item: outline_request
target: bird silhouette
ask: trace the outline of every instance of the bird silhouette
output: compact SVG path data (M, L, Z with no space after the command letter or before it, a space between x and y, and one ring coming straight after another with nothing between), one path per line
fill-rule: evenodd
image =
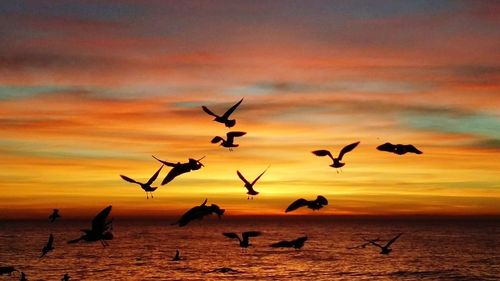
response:
M23 272L21 272L21 275L19 281L28 281L27 277L26 279L26 274Z
M406 145L400 144L395 144L395 145L388 142L385 143L377 147L377 150L382 151L390 152L395 154L402 155L408 153L422 154L423 152L419 150L414 146L410 144Z
M61 281L69 281L71 277L70 277L68 273L65 273L63 277L62 276Z
M236 137L240 137L246 134L246 132L235 131L231 131L226 134L226 139L221 138L223 137L218 136L214 137L211 141L211 143L217 143L221 142L221 144L220 145L224 147L229 148L230 151L232 151L234 147L238 147L240 145L238 144L234 144L234 138Z
M178 224L180 228L186 225L190 222L196 219L200 220L204 217L208 215L211 215L212 213L217 215L220 220L221 216L225 213L225 209L221 209L218 205L214 204L209 205L211 206L206 206L207 200L206 198L205 200L200 206L196 206L192 208L182 215L180 219L176 222L172 224L174 225Z
M18 271L17 272L19 271L12 266L0 266L0 275L8 274L9 276L13 273L12 272Z
M188 159L188 162L184 163L179 163L181 162L174 163L161 160L154 156L151 156L155 159L165 165L171 167L173 167L168 173L164 179L161 184L162 185L168 184L171 181L176 177L184 173L186 173L194 170L198 170L202 167L204 166L200 161L206 157L204 156L198 160L191 158Z
M53 246L54 238L52 234L50 234L47 244L43 247L41 256L38 258L40 258L44 257L47 253L55 249Z
M301 198L291 203L285 211L286 213L289 212L293 211L297 209L305 206L313 210L317 210L322 209L324 205L328 205L328 202L326 198L320 195L318 195L316 199L311 201Z
M346 163L340 162L345 154L353 150L360 142L359 141L354 143L353 143L346 146L342 148L337 158L334 158L330 152L331 151L325 150L316 150L311 152L316 155L321 157L324 156L329 156L333 161L333 162L330 166L334 168L339 168L343 167Z
M59 214L59 209L53 209L53 212L49 217L50 222L54 222L56 219L62 217Z
M173 257L172 261L177 261L181 260L180 253L178 249L177 248L175 256Z
M366 248L366 246L370 245L372 241L375 242L381 241L380 240L380 238L372 239L364 239L364 238L362 239L366 241L366 242L359 245L358 245L351 247L347 247L347 249L357 249L362 248L362 249Z
M233 120L228 119L229 117L234 111L241 103L243 101L243 97L242 99L230 108L221 116L218 115L214 113L205 106L202 106L203 111L204 111L208 114L215 117L214 121L225 124L225 126L229 128L233 127L236 123L236 120L232 119Z
M288 241L286 240L271 244L270 247L279 248L281 247L290 248L292 247L296 249L301 249L306 241L308 240L308 237L307 236L303 236L298 238L297 239Z
M143 183L136 181L133 179L124 175L120 175L121 178L128 182L137 184L146 192L147 198L149 200L148 191L151 196L153 199L153 195L152 192L156 190L159 187L152 187L151 185L157 178L160 172L163 167L163 164L153 175L146 183Z
M401 233L400 233L389 241L385 246L383 246L377 243L376 241L370 240L368 242L380 248L381 248L381 250L380 254L388 255L392 250L393 249L389 248L391 244L392 244L403 234Z
M257 195L260 193L256 191L255 191L253 187L255 184L260 178L267 170L270 167L268 167L257 177L252 181L252 183L245 179L243 175L237 170L237 174L240 179L244 182L244 186L247 190L247 195L248 195L247 199L249 199L251 197L253 200L253 196Z
M76 243L82 240L87 242L91 242L100 241L103 246L108 246L108 244L105 240L113 240L113 235L111 231L111 227L112 220L107 221L107 218L111 212L112 206L110 205L97 214L92 221L91 225L91 229L82 229L81 231L85 233L85 234L78 238L67 242L70 244Z
M261 235L261 232L255 231L249 231L247 232L243 232L242 235L242 240L236 233L232 232L227 233L223 233L223 235L229 238L233 239L237 239L239 242L239 246L243 248L246 248L252 245L249 242L249 237L256 237Z
M239 271L228 267L220 267L222 268L217 268L211 271L211 272L226 273L239 273Z

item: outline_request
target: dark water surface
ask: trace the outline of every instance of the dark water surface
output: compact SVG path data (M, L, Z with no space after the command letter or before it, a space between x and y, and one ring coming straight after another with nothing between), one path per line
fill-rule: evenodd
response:
M89 227L89 221L57 221L53 224L43 221L0 221L0 266L12 265L26 273L29 280L60 280L64 273L69 273L73 280L500 280L500 222L496 220L481 220L365 219L348 219L307 217L301 218L223 219L219 221L212 218L194 222L183 228L170 225L171 220L144 221L116 219L114 223L115 238L106 249L99 243L66 244L67 240L79 237L79 229ZM400 232L404 233L399 240L392 245L393 251L389 256L379 255L379 249L372 246L362 249L350 250L346 248L362 243L362 237L388 240ZM237 241L223 237L222 232L240 232L250 230L262 231L263 235L250 240L253 245L247 249L240 248ZM282 240L290 240L306 234L310 237L302 250L270 248L269 244ZM42 259L38 258L51 232L55 238L55 249ZM177 247L185 259L177 262L171 261ZM238 272L220 273L213 270L222 267L230 267ZM3 275L0 280L18 280L19 277Z

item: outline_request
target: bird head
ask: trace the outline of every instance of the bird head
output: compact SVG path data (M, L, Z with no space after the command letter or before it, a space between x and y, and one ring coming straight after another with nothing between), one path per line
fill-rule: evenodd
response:
M236 121L237 120L232 119L234 120L228 120L225 122L225 126L229 128L233 127L234 125L235 127Z

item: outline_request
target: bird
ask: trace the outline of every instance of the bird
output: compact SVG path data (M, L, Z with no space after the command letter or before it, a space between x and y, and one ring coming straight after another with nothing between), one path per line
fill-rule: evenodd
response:
M47 244L43 247L41 256L38 258L40 258L44 257L47 253L55 249L53 246L54 238L52 234L50 234Z
M61 281L69 281L70 279L70 277L68 273L65 273L63 277L62 276Z
M243 232L242 235L242 240L236 233L232 232L227 233L223 233L223 235L229 238L234 239L238 239L239 241L239 246L243 248L246 248L252 245L249 242L249 237L256 237L261 235L261 232L255 231L249 231L247 232Z
M21 275L19 281L28 281L27 277L26 279L26 274L23 272L21 272Z
M206 206L207 200L206 198L205 200L200 206L196 206L192 208L182 215L180 219L176 222L172 224L177 226L182 227L186 225L193 220L197 219L199 220L203 219L204 216L210 215L213 213L217 215L220 220L221 216L225 213L225 209L221 209L218 205L214 204L209 205L211 206Z
M239 273L239 271L228 267L220 267L222 268L217 268L211 271L211 272L226 273Z
M271 244L270 247L278 248L281 247L291 248L292 247L296 249L300 249L302 248L304 244L308 239L307 235L297 238L298 239L288 241L286 240Z
M422 154L423 152L419 150L414 146L410 144L406 145L400 144L395 144L395 145L388 142L385 143L377 147L377 150L382 151L390 152L395 154L402 155L408 153Z
M240 137L246 134L246 132L235 131L231 131L226 134L226 140L219 136L214 137L211 141L211 143L217 143L221 142L221 144L220 145L224 147L229 148L230 151L232 151L234 147L238 147L240 145L238 144L234 144L234 138L236 137Z
M91 229L82 229L81 231L85 233L80 237L76 239L68 241L69 245L70 244L76 243L82 240L87 242L91 242L100 241L103 246L108 246L108 244L105 240L113 240L113 235L111 231L111 226L112 220L107 221L107 218L111 212L112 206L110 205L97 214L92 221L91 225Z
M362 239L366 241L366 242L362 244L351 247L347 247L347 249L356 249L363 248L363 250L367 246L371 244L371 241L376 242L380 241L380 238L372 239L364 239L364 238Z
M289 205L285 211L285 213L287 213L295 210L301 207L305 206L313 210L318 210L324 207L324 205L328 205L328 200L324 197L320 195L318 195L316 199L310 201L302 198L298 199Z
M324 156L329 156L333 161L333 162L330 166L334 168L339 168L343 167L346 163L340 162L342 159L345 153L352 151L360 142L359 141L354 143L353 143L346 146L342 148L337 158L333 157L330 151L326 150L316 150L311 152L316 155L321 157ZM338 174L338 169L337 172Z
M239 170L237 170L237 174L240 179L244 182L244 186L247 190L247 195L250 195L246 198L248 199L251 197L253 200L253 196L260 194L258 193L260 192L255 191L253 187L254 185L267 170L270 167L268 167L257 177L251 183L247 180L244 177Z
M206 157L204 156L198 160L191 158L188 159L188 162L184 163L180 163L180 162L175 163L164 161L152 155L153 158L165 165L171 167L173 167L168 173L164 179L161 184L162 185L168 184L171 181L176 177L184 173L186 173L194 170L198 170L202 167L204 166L200 161Z
M17 271L17 272L19 271L12 266L0 266L0 275L8 274L9 276L13 273L11 272Z
M403 234L401 233L400 233L389 241L385 246L383 246L377 243L376 241L370 240L368 242L380 248L381 248L381 250L380 254L388 255L392 250L393 249L389 248L391 244L392 244Z
M54 222L56 219L62 217L59 214L59 209L53 209L53 212L49 217L50 222Z
M215 117L213 121L214 121L225 124L225 126L229 128L233 127L236 123L236 120L232 119L233 120L228 119L229 117L234 111L241 103L243 101L243 97L242 99L230 108L221 116L218 115L214 113L205 106L202 106L203 111L210 115Z
M181 260L180 253L178 249L177 248L175 256L173 257L172 261L177 261Z
M146 192L147 198L149 200L148 191L152 198L153 198L152 192L156 190L159 187L152 187L151 185L157 178L160 172L164 165L161 166L156 173L154 173L152 177L145 183L143 183L136 181L135 180L124 175L120 175L120 177L126 181L131 183L135 183L141 186L142 189Z

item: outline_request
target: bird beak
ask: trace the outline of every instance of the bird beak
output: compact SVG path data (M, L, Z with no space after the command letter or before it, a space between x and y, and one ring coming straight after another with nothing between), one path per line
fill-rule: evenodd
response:
M203 156L203 157L197 160L195 160L199 163L204 167L204 166L200 161L206 157L207 156Z

